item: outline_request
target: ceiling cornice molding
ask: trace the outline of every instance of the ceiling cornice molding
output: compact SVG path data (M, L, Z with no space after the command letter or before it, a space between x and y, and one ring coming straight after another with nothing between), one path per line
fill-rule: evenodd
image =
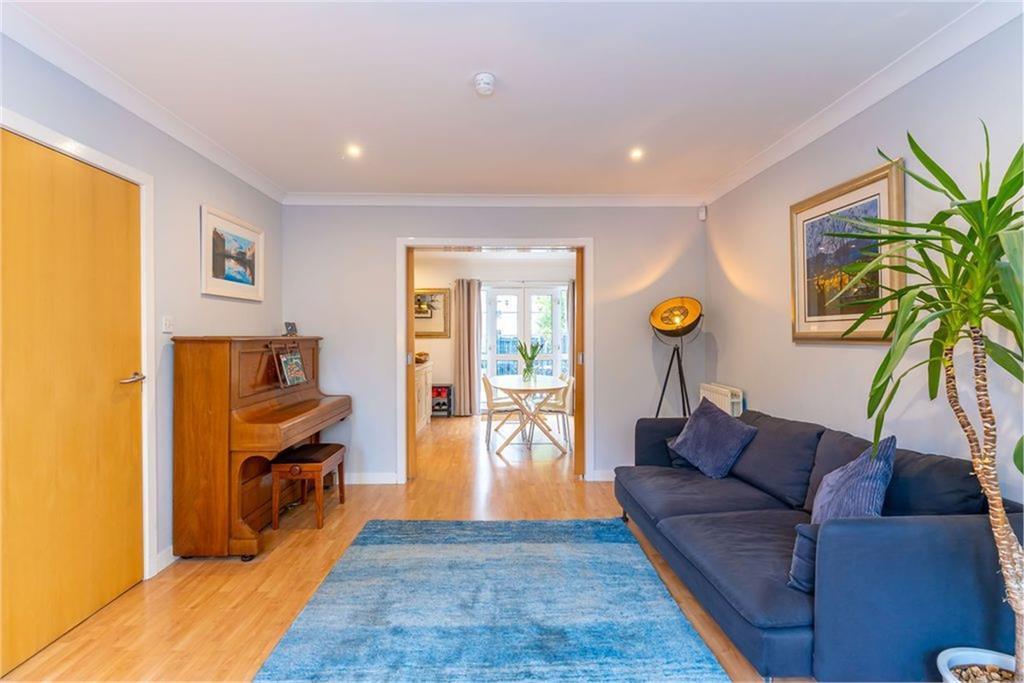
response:
M1021 15L1023 10L1021 3L983 0L911 48L901 56L807 120L713 185L706 195L706 203L712 203L774 165L815 141L945 61Z
M599 207L609 208L678 207L694 208L701 204L700 197L680 195L626 195L604 194L412 194L390 193L287 193L281 203L290 206L439 207L485 207L490 208L513 207L553 207L576 208Z
M11 3L4 3L0 31L28 49L129 111L274 200L280 202L285 196L285 191L262 174L240 160L218 144L79 49L24 10Z

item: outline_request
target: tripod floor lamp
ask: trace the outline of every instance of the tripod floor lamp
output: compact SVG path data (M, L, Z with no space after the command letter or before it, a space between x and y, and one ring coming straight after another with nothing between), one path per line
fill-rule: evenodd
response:
M656 337L665 344L670 344L673 348L663 384L655 417L659 417L673 366L677 369L681 395L683 417L688 417L691 412L682 361L682 338L697 329L703 316L701 303L696 299L689 297L674 297L661 302L650 312L650 323Z

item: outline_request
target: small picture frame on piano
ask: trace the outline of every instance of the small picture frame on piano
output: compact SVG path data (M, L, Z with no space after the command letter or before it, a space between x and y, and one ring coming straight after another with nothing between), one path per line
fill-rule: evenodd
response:
M289 387L304 383L307 381L301 353L298 349L282 351L277 354L279 378L282 387Z
M298 332L296 323L294 322L284 321L285 332L285 336L297 336Z

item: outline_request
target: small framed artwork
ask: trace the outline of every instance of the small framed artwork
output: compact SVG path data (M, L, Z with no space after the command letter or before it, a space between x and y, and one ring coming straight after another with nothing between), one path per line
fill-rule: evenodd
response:
M262 230L234 216L209 206L203 206L201 210L201 235L202 293L212 295L259 301L264 299L264 235Z
M284 322L285 332L285 336L297 336L298 334L297 326L295 322L289 322Z
M868 320L849 336L841 336L867 309L868 301L883 295L887 288L903 287L904 275L891 269L884 269L863 279L851 290L836 298L853 277L847 267L886 250L875 240L864 238L843 238L835 233L854 233L864 231L839 217L904 220L904 179L901 160L898 159L791 206L792 337L796 341L828 341L885 342L884 333L889 317L881 314ZM890 263L897 264L903 260L894 253ZM893 304L882 309L881 313L892 309Z
M300 350L289 350L278 353L279 373L280 382L283 387L289 387L304 383L308 380L307 379Z
M450 289L444 288L442 289L415 289L413 309L415 338L450 338Z

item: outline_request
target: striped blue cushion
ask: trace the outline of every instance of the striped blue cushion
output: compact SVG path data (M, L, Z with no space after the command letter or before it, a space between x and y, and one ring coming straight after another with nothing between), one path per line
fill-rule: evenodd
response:
M828 474L823 479L814 499L811 524L822 524L832 519L879 516L885 499L886 490L892 477L896 438L891 436L879 442L876 454L870 446L854 460Z

